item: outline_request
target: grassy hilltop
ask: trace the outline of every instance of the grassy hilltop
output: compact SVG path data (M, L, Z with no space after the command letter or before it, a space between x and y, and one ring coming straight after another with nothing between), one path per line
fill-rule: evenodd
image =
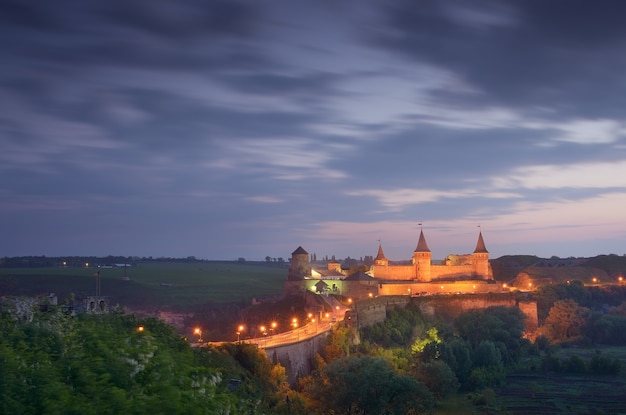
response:
M118 303L126 306L145 307L149 306L179 309L210 302L223 303L247 301L256 296L281 295L286 277L286 268L273 264L220 261L174 262L150 261L137 263L125 270L129 281L123 280L124 268L70 267L0 268L0 295L22 295L35 296L54 292L60 300L72 294L81 297L94 294L96 287L96 272L100 275L101 294L110 297L112 305Z

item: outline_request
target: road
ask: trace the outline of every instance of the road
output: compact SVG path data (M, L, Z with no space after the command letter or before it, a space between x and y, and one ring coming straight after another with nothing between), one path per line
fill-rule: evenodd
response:
M341 307L336 309L327 317L323 316L321 320L313 322L309 322L305 325L297 327L296 329L272 335L267 335L262 337L241 339L241 343L246 343L255 344L262 348L274 347L294 343L308 339L321 333L329 331L333 326L343 320L347 308ZM191 343L192 347L200 347L207 343ZM220 344L225 342L209 342L212 344Z

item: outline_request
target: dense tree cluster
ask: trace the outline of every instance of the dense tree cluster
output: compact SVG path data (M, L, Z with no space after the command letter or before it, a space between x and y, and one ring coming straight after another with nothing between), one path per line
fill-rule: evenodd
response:
M0 324L3 335L0 344L0 413L29 414L109 414L132 413L209 414L226 413L236 405L236 397L218 389L223 377L217 370L201 365L186 341L175 334L171 327L156 319L137 320L134 316L113 314L101 316L78 315L74 317L64 314L59 310L45 313L29 309L30 305L17 302L10 306L4 305L0 318Z
M295 388L289 387L284 367L271 363L255 345L227 343L214 347L193 348L169 326L156 319L138 320L134 315L114 314L95 316L66 314L62 308L42 310L26 300L3 300L0 316L0 413L99 414L115 413L156 414L330 414L432 414L437 402L459 391L469 392L480 391L472 402L486 402L493 398L491 388L501 385L510 371L519 370L523 362L534 360L530 370L576 374L615 375L621 372L620 361L598 353L592 356L556 355L555 348L575 344L626 345L626 305L618 290L599 293L576 282L539 289L536 300L547 310L534 344L524 337L524 316L518 308L494 307L462 313L451 323L423 316L416 304L389 309L386 321L359 330L339 325L328 335L326 349L315 357L315 370L309 376L301 377Z

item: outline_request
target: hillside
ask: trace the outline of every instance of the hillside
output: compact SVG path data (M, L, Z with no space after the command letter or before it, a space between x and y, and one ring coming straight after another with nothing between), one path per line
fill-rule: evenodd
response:
M594 277L598 283L616 282L619 276L626 276L626 256L608 255L602 255L590 258L553 258L547 259L525 255L509 255L492 260L491 264L495 279L500 282L505 282L518 287L527 287L529 283L542 284L562 283L571 280L578 280L588 283L594 282Z

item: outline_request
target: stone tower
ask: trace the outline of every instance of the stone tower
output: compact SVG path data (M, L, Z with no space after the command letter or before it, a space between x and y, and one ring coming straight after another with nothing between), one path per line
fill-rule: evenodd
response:
M492 279L492 274L489 263L489 253L486 248L481 231L479 233L477 244L473 254L474 273L478 276L487 279Z
M388 260L385 256L383 252L382 246L383 245L379 244L378 252L374 262L375 265L388 266Z
M309 254L300 246L292 253L291 260L291 264L288 273L288 280L302 280L306 277L311 277L311 267L309 261Z
M431 260L432 254L427 244L422 230L420 230L420 234L417 246L413 254L412 262L415 267L415 273L416 279L420 281L427 282L431 281Z

